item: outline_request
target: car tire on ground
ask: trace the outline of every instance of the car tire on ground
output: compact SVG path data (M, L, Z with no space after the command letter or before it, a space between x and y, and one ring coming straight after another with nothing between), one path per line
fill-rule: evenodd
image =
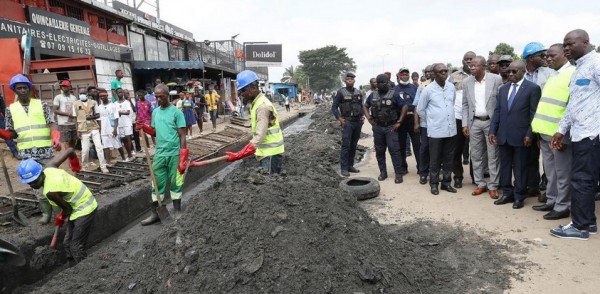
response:
M380 187L379 183L376 179L367 177L355 177L353 178L347 178L341 181L339 185L340 189L341 189L356 197L359 201L373 198L378 196L380 192Z

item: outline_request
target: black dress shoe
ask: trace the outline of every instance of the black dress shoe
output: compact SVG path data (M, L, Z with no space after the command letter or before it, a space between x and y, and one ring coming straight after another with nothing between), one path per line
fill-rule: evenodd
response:
M554 205L544 204L540 205L538 205L532 206L532 209L538 211L552 211L554 207Z
M440 194L439 193L439 190L437 186L431 186L431 194L436 195Z
M559 212L559 211L552 210L543 216L544 219L549 220L556 220L564 218L568 218L570 216L570 212L569 209L565 209L565 210Z
M349 167L348 170L349 172L354 173L358 173L361 171L353 167Z
M423 185L427 183L427 176L421 175L419 181L419 183Z
M524 207L524 202L519 200L515 200L512 206L513 209L519 209Z
M382 173L378 176L378 180L381 181L385 180L388 176L387 173Z
M341 175L345 177L349 177L349 172L346 170L342 170L341 173Z
M401 183L403 182L403 178L402 174L397 174L395 177L394 183L395 182L397 184Z
M454 187L457 188L462 188L463 184L462 186L462 179L458 179L458 178L454 180Z
M513 197L509 196L503 196L497 200L494 201L494 204L497 205L502 205L513 202L516 200Z
M450 185L446 186L442 186L441 189L451 193L457 193L457 190Z

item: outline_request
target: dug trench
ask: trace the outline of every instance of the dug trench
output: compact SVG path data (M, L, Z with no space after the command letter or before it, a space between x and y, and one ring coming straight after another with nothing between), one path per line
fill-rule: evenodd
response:
M510 280L520 278L527 265L513 261L513 253L521 248L509 240L498 240L453 225L417 220L407 225L383 226L371 217L354 197L337 187L341 179L335 168L339 165L340 138L339 125L332 119L327 106L321 105L312 115L313 122L306 131L285 138L284 172L280 175L266 175L261 173L254 158L246 159L228 175L198 195L191 195L182 218L171 226L156 225L152 228L161 232L144 242L141 249L130 255L135 242L108 242L93 252L82 262L30 287L22 288L16 292L54 293L341 293L501 293L510 287Z

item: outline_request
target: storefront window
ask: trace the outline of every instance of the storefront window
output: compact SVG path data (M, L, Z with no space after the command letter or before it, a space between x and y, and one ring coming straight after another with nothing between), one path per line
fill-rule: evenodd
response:
M158 51L159 55L158 60L163 61L169 61L169 57L168 46L167 42L162 41L158 41Z
M158 61L159 59L158 45L157 42L158 42L156 38L148 35L144 35L145 42L146 54L148 62L149 61Z
M171 45L170 53L170 60L173 61L181 61L185 60L185 55L184 57L185 52L184 48L179 46Z
M145 60L144 43L144 37L140 34L130 32L130 45L132 49L133 47L133 56L134 60L138 60L141 61Z

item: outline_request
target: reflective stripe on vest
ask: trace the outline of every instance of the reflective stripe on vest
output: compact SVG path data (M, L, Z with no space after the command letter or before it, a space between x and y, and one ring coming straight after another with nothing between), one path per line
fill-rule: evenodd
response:
M542 97L539 102L532 123L532 128L533 132L545 135L552 136L555 134L558 129L558 124L564 115L569 98L569 86L571 77L575 69L575 66L570 66L561 71L557 76L549 77L542 91Z
M30 99L28 112L26 112L21 104L17 101L11 104L9 108L10 108L14 129L17 133L17 149L30 149L36 147L51 147L51 141L50 130L45 119L44 112L41 101L38 99Z
M251 123L252 133L256 136L256 112L259 106L265 104L270 107L275 119L273 126L269 127L263 141L258 143L256 146L256 156L261 157L276 155L284 152L283 132L282 132L280 127L277 113L272 103L261 93L255 99L252 104L250 112L251 116Z
M46 168L44 171L45 177L43 189L43 193L47 198L47 194L53 192L59 192L68 193L64 200L72 207L72 212L68 220L73 220L91 213L96 209L98 205L90 190L77 178L68 174L64 170L55 168ZM54 206L58 206L53 201L49 199L49 203Z

